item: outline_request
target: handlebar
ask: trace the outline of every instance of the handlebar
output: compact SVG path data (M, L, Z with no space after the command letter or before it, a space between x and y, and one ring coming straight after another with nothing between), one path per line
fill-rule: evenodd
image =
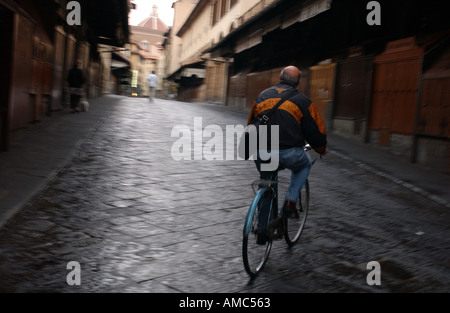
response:
M314 151L312 147L308 144L307 143L304 147L304 151L307 152ZM318 158L316 157L312 158L310 153L309 155L311 160L312 165L314 165ZM320 153L319 156L321 160L323 157ZM315 153L314 155L315 155L319 153Z
M278 181L269 179L267 180L257 180L253 182L252 183L252 188L255 195L257 190L255 187L258 186L258 188L263 186L266 187L270 188L274 185L278 184ZM318 155L309 144L306 144L303 148L305 152L314 152L314 155L316 156ZM312 166L316 162L318 158L316 157L312 157L311 158L311 154L309 154L311 160ZM276 172L286 169L282 166L278 166L280 167L274 172ZM320 158L321 159L322 159L322 155L319 154Z

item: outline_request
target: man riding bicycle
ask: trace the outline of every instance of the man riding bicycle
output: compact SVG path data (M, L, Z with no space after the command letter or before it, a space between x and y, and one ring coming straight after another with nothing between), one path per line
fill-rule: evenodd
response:
M291 170L291 180L282 211L295 218L299 215L296 205L300 191L308 177L311 166L311 161L303 148L307 141L315 151L323 156L327 154L327 141L325 125L317 109L310 99L296 90L301 78L301 71L296 66L288 66L281 71L279 84L265 90L258 95L249 115L249 123L258 116L265 113L272 108L284 97L288 96L288 100L284 101L273 114L268 122L268 126L279 125L279 166ZM258 157L255 161L261 180L268 179L272 173L261 169L262 160ZM269 234L263 232L258 234L258 243L263 244L267 241ZM278 219L277 230L279 236L284 233L283 226L280 219ZM262 224L258 229L267 229ZM260 218L264 221L264 215Z

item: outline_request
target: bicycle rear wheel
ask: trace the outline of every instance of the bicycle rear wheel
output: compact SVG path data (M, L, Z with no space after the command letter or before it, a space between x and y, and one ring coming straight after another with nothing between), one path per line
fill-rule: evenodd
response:
M299 212L299 218L288 217L283 213L283 218L285 230L285 240L289 246L293 246L299 239L303 231L305 225L308 212L309 208L309 184L308 179L305 184L301 189L299 198L297 202L297 208Z
M268 236L265 243L258 242L258 232L267 230L267 223L270 218L270 214L273 202L273 192L267 188L262 188L256 195L248 211L245 223L242 249L244 266L248 274L253 278L262 270L268 259L272 245L272 241ZM261 211L265 215L264 219L267 219L263 226L261 225L260 216Z

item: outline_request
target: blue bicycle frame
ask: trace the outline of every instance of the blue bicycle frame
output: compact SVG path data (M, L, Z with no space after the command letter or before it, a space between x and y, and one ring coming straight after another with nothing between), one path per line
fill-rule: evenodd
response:
M244 235L245 237L249 235L251 228L252 218L255 213L256 208L257 210L257 205L263 195L269 188L267 187L262 187L258 192L254 198L254 199L249 209L247 214L246 219L244 230ZM269 212L268 217L270 220L270 213L272 208L270 207L270 211ZM272 203L271 201L271 206L272 206L273 201Z

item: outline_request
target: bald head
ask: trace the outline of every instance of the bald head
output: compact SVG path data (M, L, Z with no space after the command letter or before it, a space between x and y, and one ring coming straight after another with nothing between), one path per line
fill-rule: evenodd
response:
M294 87L297 87L300 81L301 76L301 72L297 67L293 66L289 66L285 68L281 71L280 78L280 82L288 84Z

